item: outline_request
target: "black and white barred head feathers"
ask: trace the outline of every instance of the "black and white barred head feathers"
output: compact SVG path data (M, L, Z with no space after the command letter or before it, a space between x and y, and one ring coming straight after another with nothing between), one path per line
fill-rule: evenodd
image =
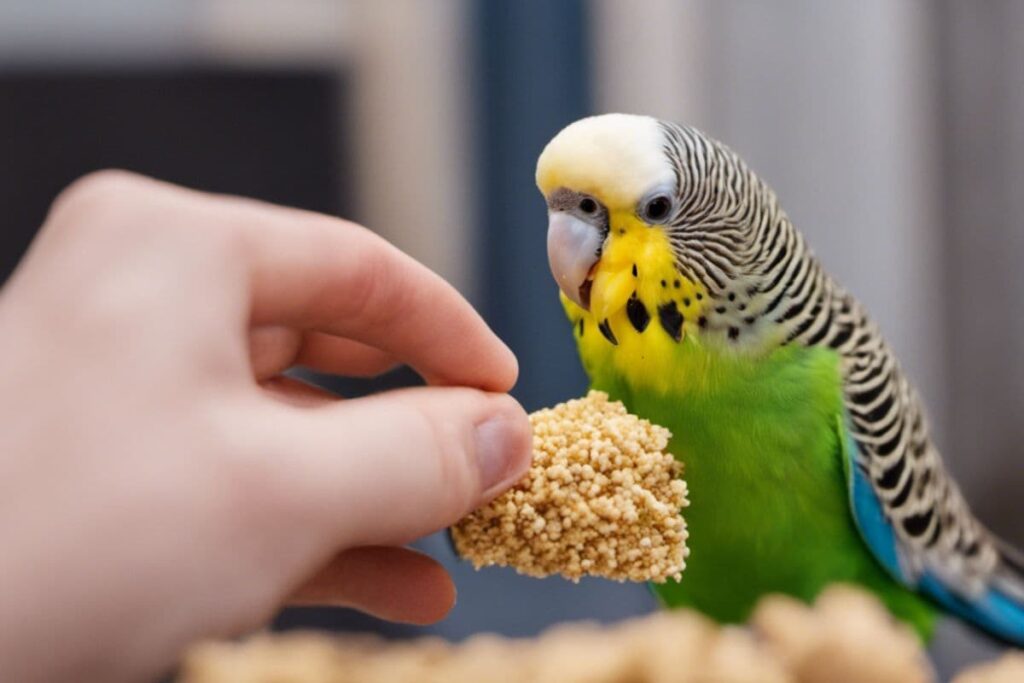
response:
M753 274L751 268L757 255L756 238L759 226L774 217L777 207L771 194L760 181L732 151L695 129L659 121L664 137L663 150L675 178L673 210L665 225L682 271L703 282L713 294L734 289L738 280L749 280Z

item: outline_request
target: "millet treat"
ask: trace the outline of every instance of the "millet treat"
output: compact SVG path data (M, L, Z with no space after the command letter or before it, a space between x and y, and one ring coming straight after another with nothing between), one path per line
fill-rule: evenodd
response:
M670 579L679 580L685 567L687 530L679 510L688 504L686 484L679 477L683 467L665 450L671 435L668 430L628 413L622 403L610 401L602 392L592 391L585 397L532 413L534 461L526 477L503 495L467 516L451 530L456 550L478 568L491 565L511 566L520 573L539 577L558 574L575 581L587 574L617 580L665 582Z

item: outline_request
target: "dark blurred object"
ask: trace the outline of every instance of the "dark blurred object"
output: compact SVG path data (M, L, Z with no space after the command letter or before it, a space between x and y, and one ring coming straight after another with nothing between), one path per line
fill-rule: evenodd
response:
M92 170L111 167L127 169L195 188L242 195L334 214L351 211L350 195L343 186L340 164L349 157L338 145L348 139L339 129L342 86L336 72L231 70L192 68L114 72L7 72L0 76L0 202L3 213L3 229L0 233L0 282L6 279L40 225L53 198L67 183Z
M586 382L571 333L547 267L546 246L547 208L534 183L535 162L545 144L564 126L592 112L588 5L578 0L556 2L507 0L481 0L472 6L477 29L476 60L478 174L480 185L477 213L481 221L480 235L484 268L480 273L484 316L516 354L524 371L513 394L531 411L584 393Z

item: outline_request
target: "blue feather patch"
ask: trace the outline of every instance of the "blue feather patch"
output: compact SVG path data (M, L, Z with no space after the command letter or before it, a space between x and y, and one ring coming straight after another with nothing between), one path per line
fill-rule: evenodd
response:
M857 467L854 455L858 449L844 426L838 434L844 442L843 455L843 463L847 476L851 508L855 522L865 542L876 558L895 579L904 585L910 586L911 582L900 561L897 542L892 526L885 516L879 499L872 484L863 471Z

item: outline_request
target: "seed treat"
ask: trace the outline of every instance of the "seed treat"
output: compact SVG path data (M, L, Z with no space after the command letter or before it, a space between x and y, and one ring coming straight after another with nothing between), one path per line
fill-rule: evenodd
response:
M621 581L654 581L680 580L688 556L686 524L679 511L688 505L686 483L681 479L682 465L666 450L671 434L668 430L629 413L623 405L599 391L590 391L587 396L532 413L534 459L528 474L516 486L460 521L451 531L457 552L479 568L492 565L511 566L521 574L539 577L557 574L576 582L586 574Z

